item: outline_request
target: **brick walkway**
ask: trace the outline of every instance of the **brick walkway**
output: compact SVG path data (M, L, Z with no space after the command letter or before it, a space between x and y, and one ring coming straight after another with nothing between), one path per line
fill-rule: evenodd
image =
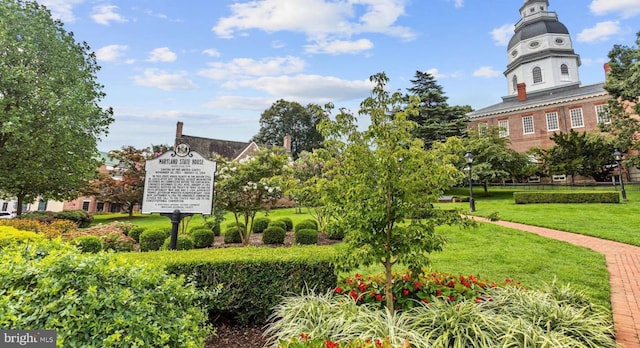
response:
M563 241L588 248L605 255L608 269L610 276L609 280L611 289L611 300L616 338L619 348L640 348L640 247L567 232L504 221L498 221L492 222L484 218L472 217L474 220L491 223L502 226L534 233L545 237Z

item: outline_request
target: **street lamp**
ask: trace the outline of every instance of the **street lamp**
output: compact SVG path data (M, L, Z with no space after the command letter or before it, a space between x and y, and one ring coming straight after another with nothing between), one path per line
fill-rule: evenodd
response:
M619 173L619 178L621 186L621 192L623 200L623 201L627 201L626 193L623 181L621 162L622 158L622 153L617 150L619 149L615 149L613 156L618 168Z
M474 158L473 154L469 151L467 151L464 157L468 166L469 177L468 181L469 183L470 197L469 201L470 205L470 210L471 212L475 212L475 202L473 196L472 175L472 166L474 159Z

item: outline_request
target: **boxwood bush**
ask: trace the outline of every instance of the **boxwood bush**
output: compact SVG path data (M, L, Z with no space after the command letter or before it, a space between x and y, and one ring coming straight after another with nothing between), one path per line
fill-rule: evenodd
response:
M193 249L193 243L194 245L193 238L189 235L179 235L177 236L176 245L176 250L189 250ZM170 245L171 237L169 236L164 240L162 248L164 250L170 250Z
M318 228L317 223L313 220L309 219L305 219L307 220L304 220L295 225L294 231L296 232L302 229L315 229L317 232Z
M256 233L262 233L268 226L271 221L269 218L265 217L258 217L254 219L253 224L253 232Z
M275 226L271 226L264 230L262 237L263 244L283 244L285 239L286 234L285 230L279 227Z
M212 246L214 242L215 236L214 232L210 229L206 227L202 227L191 230L190 235L193 239L193 248L206 248Z
M284 230L285 231L287 231L287 226L285 221L277 220L275 220L270 222L267 228L272 227L278 227Z
M162 229L150 229L143 232L140 236L140 251L153 251L160 250L163 244L165 239L170 235L166 230Z
M145 228L144 227L136 226L129 230L128 235L128 236L132 238L137 242L139 242L139 238L141 234L145 231Z
M223 284L223 291L206 305L210 312L210 318L230 319L242 325L251 324L261 325L265 323L275 305L281 301L282 296L301 293L307 289L316 289L320 291L333 290L337 284L337 274L333 263L338 254L337 249L332 247L306 246L295 246L288 248L279 248L276 253L272 248L250 246L241 248L198 249L187 251L167 251L153 252L152 256L146 253L136 253L116 254L130 263L149 262L165 266L170 273L184 276L195 281L198 288L205 290L214 289Z
M63 210L65 211L58 212L53 215L54 219L60 219L75 221L80 228L88 227L93 220L93 216L86 212L82 210Z
M292 231L293 229L293 222L291 218L287 217L282 217L277 220L277 221L281 221L285 223L285 231Z
M75 238L71 241L71 244L76 246L81 252L90 253L96 253L103 250L103 245L102 241L99 237L90 235L86 235Z
M132 262L115 257L122 254L82 254L71 246L49 241L27 246L16 244L3 249L0 257L0 328L34 328L56 331L58 347L203 347L210 330L206 324L206 316L198 299L199 293L193 285L185 284L183 278L169 275L161 267Z
M241 239L240 232L238 228L234 226L230 226L225 232L223 238L224 243L226 244L235 243L241 243Z
M562 191L558 192L542 191L534 191L530 192L514 192L513 194L514 200L516 204L547 203L620 203L620 197L618 192L604 191L595 191L591 192L585 191L576 191L568 192Z
M307 245L312 244L317 244L318 240L318 231L315 229L302 229L295 232L295 242L299 244Z

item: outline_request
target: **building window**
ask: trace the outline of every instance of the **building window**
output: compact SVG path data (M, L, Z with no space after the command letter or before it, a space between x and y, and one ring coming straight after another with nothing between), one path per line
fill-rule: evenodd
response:
M546 113L547 130L550 131L556 131L560 129L559 127L558 116L557 112Z
M4 211L8 211L8 202L3 202L2 207L2 209L0 210Z
M509 125L508 120L499 120L498 122L499 132L499 136L502 137L508 137L509 135Z
M582 109L581 108L577 108L575 109L570 109L571 128L579 128L584 127L584 122L583 118Z
M479 123L478 126L478 134L481 135L486 135L487 133L488 126L487 123Z
M611 121L606 104L599 104L601 105L596 105L595 108L598 123L609 124L611 123Z
M40 200L38 203L37 211L46 211L47 203L48 202L44 200Z
M533 134L535 133L534 128L533 116L526 116L522 118L523 126L523 133L526 134Z
M88 201L83 201L82 208L83 211L88 211L89 209L90 202Z
M566 64L562 64L560 67L561 74L561 78L564 80L568 80L569 78L569 70L567 65Z
M535 83L539 83L543 82L542 74L541 69L540 67L536 67L532 70L533 78L533 82Z
M517 90L517 88L518 80L516 75L514 75L512 79L513 91L516 92Z
M97 202L97 204L96 211L99 212L103 212L104 210L104 202Z

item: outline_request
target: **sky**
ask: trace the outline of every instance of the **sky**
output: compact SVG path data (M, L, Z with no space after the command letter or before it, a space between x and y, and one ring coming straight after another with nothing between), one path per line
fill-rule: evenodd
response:
M442 87L450 105L470 105L474 110L498 103L507 92L507 83L503 74L507 63L506 45L513 34L513 26L520 18L519 10L525 0L188 0L40 0L78 41L88 42L101 67L97 77L107 96L100 105L113 108L115 120L98 144L98 150L106 152L128 146L140 148L161 144L173 145L177 121L184 122L183 133L192 136L248 142L258 131L260 115L279 99L298 102L303 105L332 103L338 108L346 108L357 113L361 101L371 94L370 76L383 71L390 78L388 90L405 92L418 71L431 73ZM569 30L575 52L581 56L580 79L583 86L604 81L603 65L614 44L635 47L636 32L640 31L640 0L549 0L549 8Z

